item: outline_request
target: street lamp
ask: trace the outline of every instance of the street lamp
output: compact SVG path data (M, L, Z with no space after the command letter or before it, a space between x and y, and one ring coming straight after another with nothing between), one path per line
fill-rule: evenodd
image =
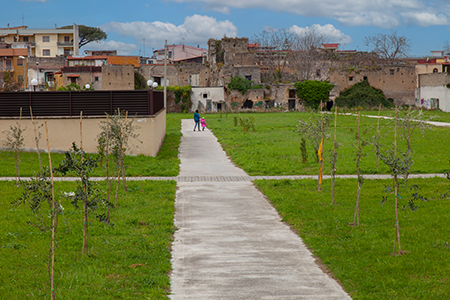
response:
M88 90L90 89L90 84L86 83L88 84L85 84L85 89Z
M155 88L159 85L158 84L157 82L153 82L150 78L147 82L147 84L149 87L150 88Z
M35 91L36 91L36 87L38 84L38 80L35 78L34 77L31 81L31 85L33 86L34 90Z
M24 56L19 56L19 58L23 60L23 88L25 92L26 82L27 76L24 75L26 75L25 72L26 68L24 63L26 63L26 60Z

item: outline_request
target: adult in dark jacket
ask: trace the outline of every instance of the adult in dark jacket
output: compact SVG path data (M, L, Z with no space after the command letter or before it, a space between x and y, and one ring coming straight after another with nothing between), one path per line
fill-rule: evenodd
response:
M198 112L198 110L196 110L194 114L194 122L195 120L194 130L194 132L196 128L198 125L198 131L200 131L200 116Z

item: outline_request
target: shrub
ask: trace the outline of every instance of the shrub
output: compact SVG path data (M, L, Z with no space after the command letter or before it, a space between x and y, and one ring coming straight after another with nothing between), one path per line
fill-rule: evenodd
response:
M365 108L374 107L378 107L380 104L384 107L394 107L393 99L386 99L382 91L371 86L369 84L365 79L340 93L340 96L335 100L337 106L351 108L358 107Z
M326 81L308 80L309 81L298 82L294 83L298 97L305 101L305 106L317 109L321 101L328 101L329 93L334 86L334 85Z

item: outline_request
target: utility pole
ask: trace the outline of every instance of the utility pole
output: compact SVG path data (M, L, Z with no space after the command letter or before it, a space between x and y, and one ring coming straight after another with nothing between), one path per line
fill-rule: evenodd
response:
M164 67L164 108L166 108L167 85L167 40L165 40L165 50Z

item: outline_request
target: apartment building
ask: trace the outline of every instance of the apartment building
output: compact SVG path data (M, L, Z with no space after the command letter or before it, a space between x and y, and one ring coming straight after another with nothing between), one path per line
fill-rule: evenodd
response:
M79 49L79 36L78 27L75 23L72 29L62 29L58 28L50 29L28 29L28 26L20 26L16 27L0 28L0 43L8 45L12 49L27 49L27 56L36 57L54 57L61 56L78 55Z

